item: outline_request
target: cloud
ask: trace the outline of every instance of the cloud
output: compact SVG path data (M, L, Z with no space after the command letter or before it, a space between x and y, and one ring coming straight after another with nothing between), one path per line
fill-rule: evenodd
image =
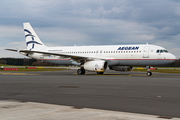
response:
M85 0L30 0L32 1L18 0L14 1L10 0L6 0L4 1L0 1L0 40L5 40L0 45L6 48L14 47L15 46L19 47L23 47L25 39L24 38L24 34L22 26L22 22L30 22L42 40L46 45L60 46L65 45L74 45L72 44L82 45L123 44L138 44L142 43L157 44L165 47L174 53L178 56L180 54L175 51L179 50L180 38L179 34L180 32L180 2L177 0L163 0L163 2L155 0ZM10 53L2 52L1 56L5 56ZM15 44L14 42L20 42L22 45Z
M54 43L55 46L72 45L77 44L83 45L81 44L87 44L85 43L89 41L87 40L91 38L91 37L82 32L78 31L80 30L75 30L74 28L74 30L63 28L57 27L54 27L50 28L42 28L44 29L39 28L36 30L35 28L36 32L38 31L39 36L44 43L44 44L48 43L46 44L51 44L51 47Z

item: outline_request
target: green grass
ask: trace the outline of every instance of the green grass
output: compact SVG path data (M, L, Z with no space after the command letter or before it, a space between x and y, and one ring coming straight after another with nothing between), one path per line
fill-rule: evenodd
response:
M16 66L14 65L10 65L4 64L0 64L0 68L2 66Z
M151 72L155 72L164 73L171 73L180 74L180 70L174 69L159 69L157 70L151 70ZM133 71L144 72L148 71L145 69L133 69Z
M19 71L20 72L28 72L43 71L56 71L67 70L67 68L43 68L31 69L23 68L19 68L17 72ZM180 70L176 69L176 67L165 67L168 68L175 68L173 69L166 69L164 68L165 69L151 70L151 72L168 73L171 73L180 74ZM145 69L133 69L133 71L143 72L147 72L147 70ZM0 64L0 66L13 66L15 65L10 65ZM0 69L0 71L4 71L5 73L5 71ZM30 66L33 67L35 66ZM162 68L164 67L160 67ZM8 72L7 70L6 72ZM12 72L11 70L10 72Z
M0 64L0 68L2 66L14 66L27 67L60 67L58 66L32 66L24 65L26 66L22 65L10 65L4 64Z
M56 71L67 70L67 68L42 68L32 69L22 68L18 68L18 69L17 73L18 71L21 72L30 72L43 71ZM4 70L0 70L0 71L7 72L9 71ZM11 70L10 72L12 72ZM14 72L16 72L15 70Z

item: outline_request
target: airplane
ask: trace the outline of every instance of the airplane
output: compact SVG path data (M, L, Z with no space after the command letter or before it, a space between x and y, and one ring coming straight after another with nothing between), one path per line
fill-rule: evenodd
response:
M175 62L176 58L172 53L170 53L164 48L160 46L155 45L151 45L147 43L146 44L142 44L120 45L112 45L90 46L75 46L77 45L71 46L51 47L47 47L40 39L34 30L30 23L23 23L25 35L27 49L20 50L14 49L5 49L7 50L17 52L28 57L29 57L46 62L53 63L61 65L77 65L81 68L77 70L77 74L80 75L84 75L86 71L90 71L97 72L97 74L103 74L109 66L110 71L111 70L120 71L129 71L133 70L133 66L147 66L147 76L151 76L152 74L153 73L149 70L150 66L154 66L166 64L170 64L174 62Z

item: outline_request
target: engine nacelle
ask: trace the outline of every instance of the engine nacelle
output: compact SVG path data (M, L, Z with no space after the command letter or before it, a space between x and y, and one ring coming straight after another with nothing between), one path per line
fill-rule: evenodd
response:
M83 66L85 70L99 72L104 72L107 68L108 65L106 61L98 60L100 61L89 61L85 62Z
M133 66L109 66L110 71L111 70L120 71L132 71L133 70Z

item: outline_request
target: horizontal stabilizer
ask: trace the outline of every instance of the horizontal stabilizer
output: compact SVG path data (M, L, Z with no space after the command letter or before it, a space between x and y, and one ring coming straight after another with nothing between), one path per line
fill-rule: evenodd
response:
M5 49L5 50L17 52L19 50L15 49Z

